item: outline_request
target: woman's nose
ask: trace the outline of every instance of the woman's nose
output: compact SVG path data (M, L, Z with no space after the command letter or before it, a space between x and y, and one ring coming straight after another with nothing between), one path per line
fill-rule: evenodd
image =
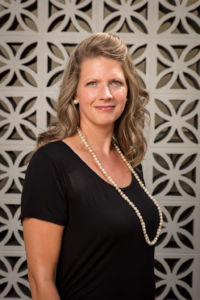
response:
M100 92L100 97L103 99L108 99L112 98L112 94L108 85L106 84L107 85L103 85Z

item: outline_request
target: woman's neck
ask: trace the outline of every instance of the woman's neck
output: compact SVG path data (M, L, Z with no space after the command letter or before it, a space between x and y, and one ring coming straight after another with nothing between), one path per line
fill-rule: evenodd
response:
M113 132L113 128L112 127L108 128L108 127L93 126L89 126L81 124L80 127L82 133L86 139L89 145L90 145L94 152L103 154L103 155L107 156L110 154L111 150L111 145Z

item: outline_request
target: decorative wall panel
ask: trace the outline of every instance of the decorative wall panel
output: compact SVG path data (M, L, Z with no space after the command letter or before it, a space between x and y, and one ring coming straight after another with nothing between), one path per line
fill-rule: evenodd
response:
M71 52L77 44L92 33L106 31L117 33L127 45L143 84L150 93L150 102L148 106L151 114L151 126L149 132L149 149L143 165L147 187L161 203L164 214L164 225L160 239L156 249L156 262L155 267L157 294L157 299L200 300L200 274L200 149L200 0L52 0L0 0L0 144L0 299L30 299L30 292L27 277L27 268L23 242L22 228L20 222L20 196L28 162L35 145L35 140L38 133L46 129L55 116L55 106L64 68Z

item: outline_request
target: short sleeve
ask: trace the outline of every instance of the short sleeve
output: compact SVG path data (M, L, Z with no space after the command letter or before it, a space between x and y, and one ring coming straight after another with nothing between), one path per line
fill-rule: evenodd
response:
M44 153L39 149L33 156L30 162L27 170L24 184L22 193L21 206L21 220L25 217L31 217L40 219L55 223L61 225L66 225L67 219L67 199L63 182L64 182L62 173L58 166Z

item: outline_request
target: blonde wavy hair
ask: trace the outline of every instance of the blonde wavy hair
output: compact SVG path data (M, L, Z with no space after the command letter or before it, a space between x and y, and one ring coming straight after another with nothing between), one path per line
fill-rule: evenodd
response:
M82 63L84 60L100 56L116 60L121 63L125 76L128 88L127 102L123 113L115 123L114 130L114 137L120 148L129 162L135 167L140 164L146 152L147 147L147 143L143 133L144 124L149 115L145 107L149 99L148 93L141 87L138 76L135 70L133 62L129 54L126 46L118 36L110 33L97 33L82 41L75 49L71 55L64 74L57 105L57 120L47 131L40 134L37 141L37 148L45 144L71 136L75 134L80 121L78 105L77 107L73 101L75 97Z

